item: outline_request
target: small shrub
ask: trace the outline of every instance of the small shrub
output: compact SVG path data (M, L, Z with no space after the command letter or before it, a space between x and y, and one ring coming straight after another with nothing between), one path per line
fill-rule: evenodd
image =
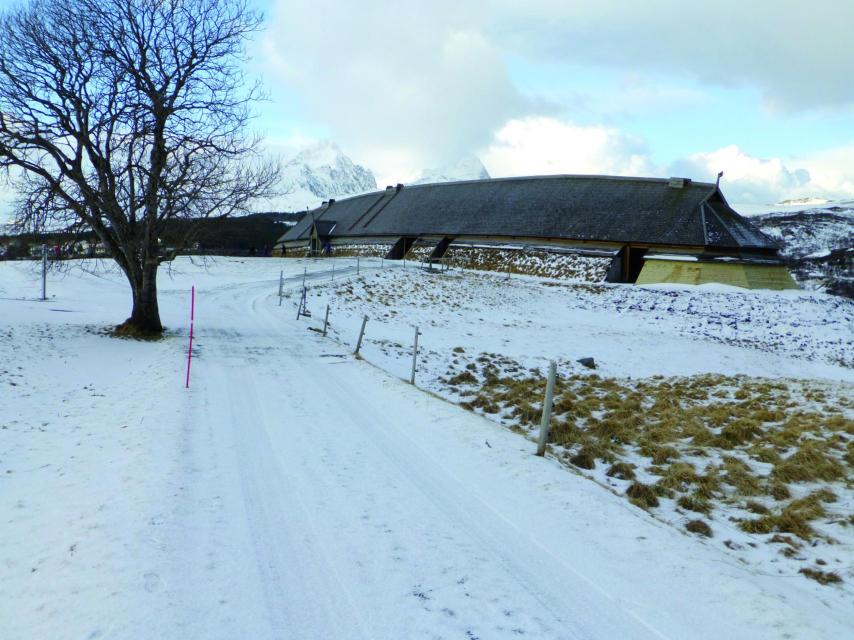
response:
M697 518L686 523L685 527L687 531L701 535L705 537L712 537L713 533L711 527L703 520Z
M659 501L654 489L650 486L639 482L635 482L627 488L626 494L629 498L631 502L642 508L647 509L659 506Z

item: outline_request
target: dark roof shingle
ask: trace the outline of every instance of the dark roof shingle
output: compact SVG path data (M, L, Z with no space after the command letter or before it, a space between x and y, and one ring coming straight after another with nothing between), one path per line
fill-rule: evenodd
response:
M614 242L625 242L739 248L776 249L773 242L727 206L714 184L685 181L683 189L668 186L668 180L601 176L543 176L469 181L420 185L362 195L335 202L310 214L281 238L284 242L309 237L312 220L333 219L337 221L332 237L427 235L529 237ZM703 211L705 201L711 208Z

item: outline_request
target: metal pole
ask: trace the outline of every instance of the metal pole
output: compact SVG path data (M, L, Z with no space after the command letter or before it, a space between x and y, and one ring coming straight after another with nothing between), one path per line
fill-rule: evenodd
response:
M335 262L333 258L332 267L332 269L331 280L334 281L335 266Z
M305 286L305 283L307 271L307 267L304 267L304 273L302 285L304 289Z
M418 350L418 338L420 334L418 327L416 325L415 329L413 354L410 380L410 384L415 385L415 380L416 366Z
M361 346L366 324L369 316L365 315L362 322L360 332L358 338L356 347L353 355L359 355L360 348Z
M47 264L47 245L43 243L42 248L42 289L41 300L46 300L46 286Z
M327 305L325 315L323 329L322 334L325 338L327 334L328 319L329 315L329 305Z
M280 270L280 276L278 294L279 300L279 304L280 308L282 306L283 286L283 270Z
M357 275L359 275L360 271L360 258L361 257L357 256Z
M551 360L550 364L547 384L539 435L538 444L536 455L540 456L544 456L549 430L552 409L554 388L556 375L556 362Z

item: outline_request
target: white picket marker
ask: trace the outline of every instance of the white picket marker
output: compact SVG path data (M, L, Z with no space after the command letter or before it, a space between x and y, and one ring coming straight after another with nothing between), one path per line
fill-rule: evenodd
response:
M43 243L42 248L42 290L41 299L42 301L46 300L46 288L47 266L47 245Z

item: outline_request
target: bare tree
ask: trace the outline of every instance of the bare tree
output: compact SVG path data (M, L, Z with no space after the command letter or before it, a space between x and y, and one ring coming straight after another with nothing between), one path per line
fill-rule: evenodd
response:
M133 292L133 313L118 329L142 333L161 333L156 281L158 266L169 257L158 240L169 220L220 217L247 211L255 198L271 196L279 173L277 165L263 161L257 151L260 140L246 135L253 103L259 98L259 86L245 83L245 45L261 24L261 16L249 9L246 0L32 0L0 17L0 165L9 171L20 198L16 223L30 231L92 229L126 275Z

